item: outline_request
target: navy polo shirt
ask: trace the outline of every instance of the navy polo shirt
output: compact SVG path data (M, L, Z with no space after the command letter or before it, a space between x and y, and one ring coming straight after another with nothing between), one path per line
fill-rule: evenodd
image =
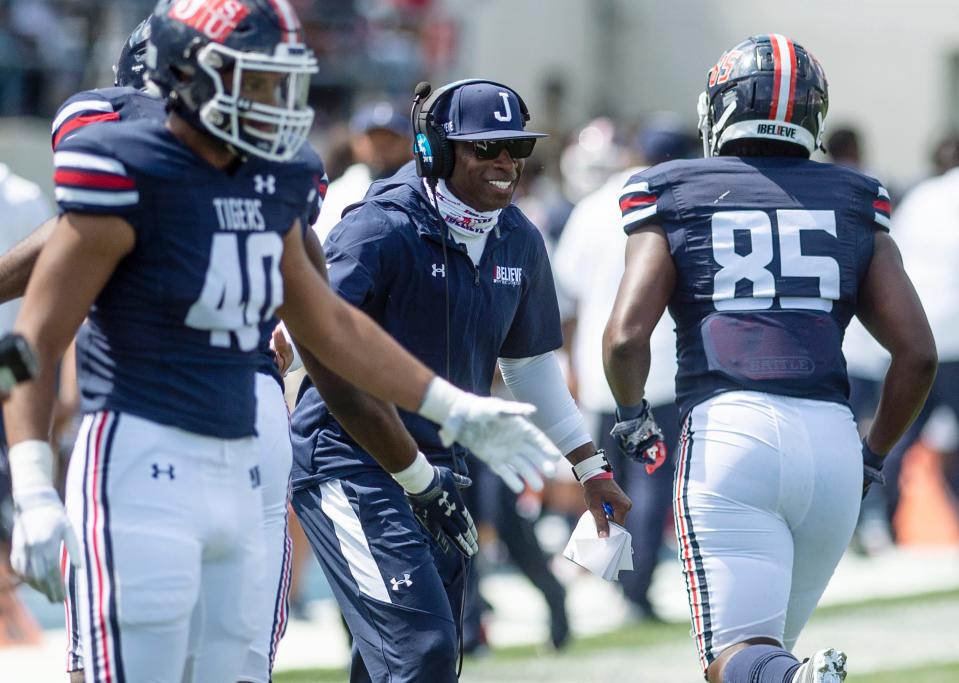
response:
M455 386L480 395L489 395L498 357L519 358L535 356L560 348L562 340L555 290L543 237L514 204L501 211L498 227L490 234L479 264L475 266L464 247L447 238L448 261L444 262L441 225L411 161L392 177L373 184L363 201L348 208L325 242L331 287L340 295L367 313L397 341L440 376L446 376L449 355L450 380ZM305 381L292 417L294 453L293 478L295 489L316 482L381 468L378 464L353 441L329 411L315 387ZM436 425L418 415L400 410L400 416L421 450L434 462L450 461L451 453L441 445ZM447 339L447 316L451 333Z

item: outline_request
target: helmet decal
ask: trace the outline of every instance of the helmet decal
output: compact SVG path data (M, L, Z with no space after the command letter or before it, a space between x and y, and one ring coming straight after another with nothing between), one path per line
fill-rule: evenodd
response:
M168 13L169 17L181 22L202 33L211 40L222 43L226 40L244 18L248 15L250 10L243 3L236 0L179 0L173 4Z

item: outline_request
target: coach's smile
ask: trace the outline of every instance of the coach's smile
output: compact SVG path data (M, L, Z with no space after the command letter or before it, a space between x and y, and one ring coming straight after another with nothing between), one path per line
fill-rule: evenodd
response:
M518 180L524 167L525 159L513 159L506 149L501 150L499 155L492 159L480 159L474 154L472 144L467 142L454 142L455 160L453 170L447 181L449 187L459 199L474 209L480 211L491 211L504 208L510 204Z

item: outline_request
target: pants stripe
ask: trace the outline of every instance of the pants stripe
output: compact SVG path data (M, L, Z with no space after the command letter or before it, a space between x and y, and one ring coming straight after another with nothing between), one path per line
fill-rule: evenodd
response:
M361 593L380 601L393 603L371 550L360 520L352 506L348 496L339 480L331 480L319 484L321 496L321 509L332 524L343 557L347 563L349 570Z
M65 628L67 637L66 656L66 671L71 672L82 668L82 659L80 655L80 637L76 598L76 573L67 553L65 545L61 545L61 570L67 590L64 602L65 616Z
M288 622L289 600L292 572L292 540L289 533L289 501L291 497L291 488L288 486L287 499L287 510L284 528L284 544L282 562L282 567L274 611L274 616L269 655L271 672L275 662L275 658L279 643L285 634Z
M108 497L106 493L107 487L109 464L113 453L113 444L120 417L116 415L109 427L103 452L103 471L101 491L104 520L103 532L104 540L104 557L110 589L109 593L108 610L112 649L117 683L125 683L125 678L120 638L121 638L118 620L117 597L115 588L117 584L111 533L110 532L110 511Z
M91 522L92 509L94 504L90 486L91 476L91 461L95 459L95 451L93 447L96 424L104 415L89 416L84 422L86 446L84 454L85 458L83 476L83 536L84 570L86 575L87 601L89 622L90 642L91 648L85 653L86 669L93 677L94 681L100 680L100 659L97 652L97 640L94 636L94 607L95 603L93 573L94 564L91 555L91 545L89 537L92 533Z
M680 440L680 458L676 480L676 487L674 496L677 540L679 547L679 558L682 563L686 582L694 631L701 667L704 673L714 658L712 654L712 633L710 623L709 599L704 566L688 506L688 489L693 437L691 412L685 422Z
M93 414L87 438L87 454L84 473L84 545L88 590L90 629L90 650L87 654L88 670L92 668L93 681L107 683L124 683L119 665L119 638L116 613L116 598L114 593L112 546L109 537L109 509L106 495L109 455L117 421L109 411Z

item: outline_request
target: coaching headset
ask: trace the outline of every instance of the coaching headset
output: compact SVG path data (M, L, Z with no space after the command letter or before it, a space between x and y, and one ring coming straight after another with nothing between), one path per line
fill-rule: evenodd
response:
M515 96L519 104L523 128L530 119L528 109L522 97L513 89L500 83L484 79L464 79L447 84L434 91L428 82L420 82L415 89L411 118L414 134L413 152L418 176L433 180L449 177L453 169L454 155L451 143L442 124L436 124L434 109L443 96L463 86L474 83L485 83L505 90ZM541 133L530 133L527 137L543 137ZM514 135L504 135L504 137L521 137Z

